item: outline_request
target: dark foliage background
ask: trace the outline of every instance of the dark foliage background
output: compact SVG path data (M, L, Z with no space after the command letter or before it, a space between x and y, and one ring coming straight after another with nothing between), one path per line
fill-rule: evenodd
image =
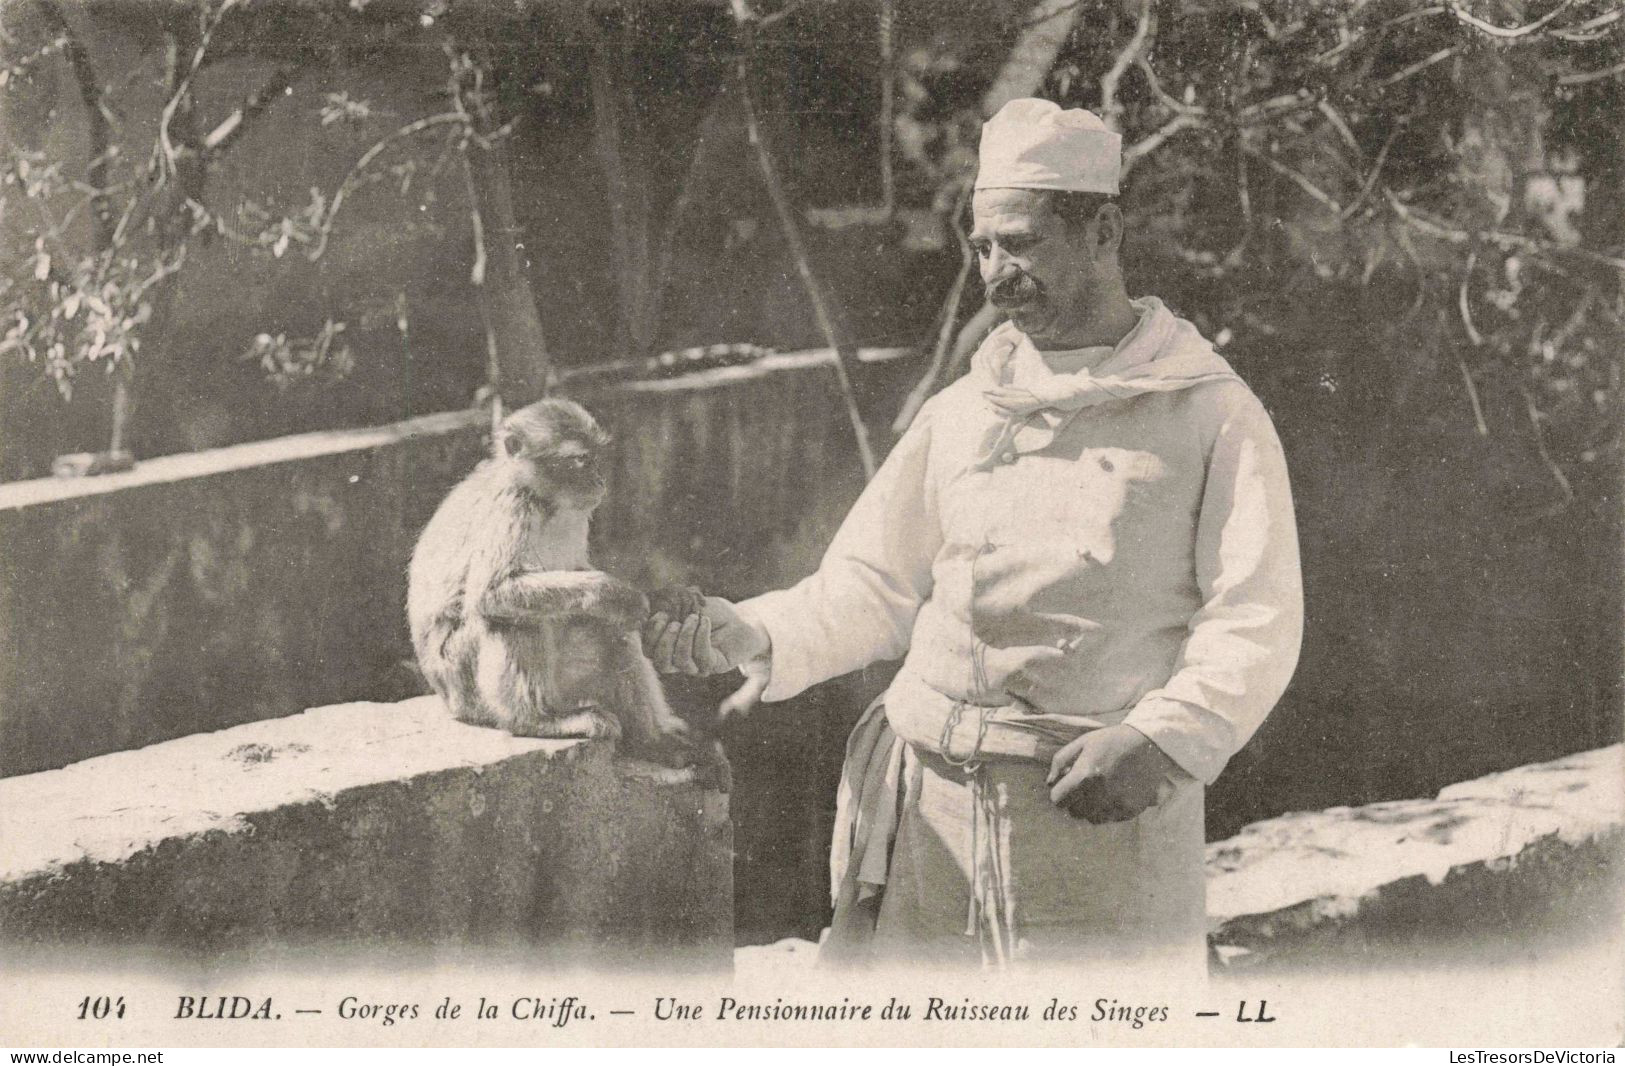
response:
M1215 339L1271 409L1289 453L1302 530L1310 620L1303 663L1289 696L1210 796L1210 837L1280 811L1425 794L1453 781L1619 739L1621 682L1621 359L1625 330L1625 9L1615 0L1249 0L976 0L798 0L750 5L444 0L5 0L0 18L0 470L7 480L41 476L57 453L105 448L113 427L140 458L314 429L367 425L471 404L554 372L696 345L912 344L922 353L901 372L862 377L855 400L879 452L906 400L950 380L987 318L958 240L980 119L1004 96L1036 93L1097 110L1125 134L1130 290L1158 293ZM736 763L741 936L764 939L821 925L824 851L843 729L887 675L883 666L728 727ZM718 592L744 596L771 567L754 560L728 571L702 499L668 539ZM747 120L745 86L804 253L780 223ZM834 326L816 316L797 265L807 265L828 299ZM858 484L819 487L834 518ZM721 694L722 682L687 694L697 704Z

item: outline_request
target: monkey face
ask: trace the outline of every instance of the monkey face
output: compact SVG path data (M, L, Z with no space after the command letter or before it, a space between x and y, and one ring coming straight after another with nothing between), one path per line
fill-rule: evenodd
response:
M505 454L516 463L518 472L541 497L590 510L600 503L606 490L602 460L609 438L585 409L569 400L547 399L514 412L503 422L502 441Z
M549 452L535 459L540 482L553 487L555 497L566 497L577 506L590 509L595 507L602 501L607 489L600 450L579 439L571 438L561 442Z

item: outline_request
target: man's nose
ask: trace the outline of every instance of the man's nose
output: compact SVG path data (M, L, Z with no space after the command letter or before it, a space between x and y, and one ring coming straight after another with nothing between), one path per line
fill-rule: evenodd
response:
M993 245L981 262L981 274L984 284L990 285L999 279L1013 272L1011 257L997 245Z

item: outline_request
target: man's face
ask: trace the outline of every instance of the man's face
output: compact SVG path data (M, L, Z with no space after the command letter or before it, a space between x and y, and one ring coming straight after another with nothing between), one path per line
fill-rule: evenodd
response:
M1048 191L1024 189L985 189L974 192L971 244L977 254L981 276L991 301L1008 314L1013 323L1039 347L1062 347L1064 338L1076 335L1089 322L1102 281L1102 249L1096 247L1096 222L1070 228L1051 206Z

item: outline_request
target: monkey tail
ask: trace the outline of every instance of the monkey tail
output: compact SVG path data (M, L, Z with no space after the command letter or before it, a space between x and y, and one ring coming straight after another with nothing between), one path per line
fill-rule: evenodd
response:
M621 708L626 739L636 748L651 748L687 733L687 723L672 710L667 700L659 677L652 664L643 654L637 633L622 637L626 644L624 666L617 680L616 705Z

